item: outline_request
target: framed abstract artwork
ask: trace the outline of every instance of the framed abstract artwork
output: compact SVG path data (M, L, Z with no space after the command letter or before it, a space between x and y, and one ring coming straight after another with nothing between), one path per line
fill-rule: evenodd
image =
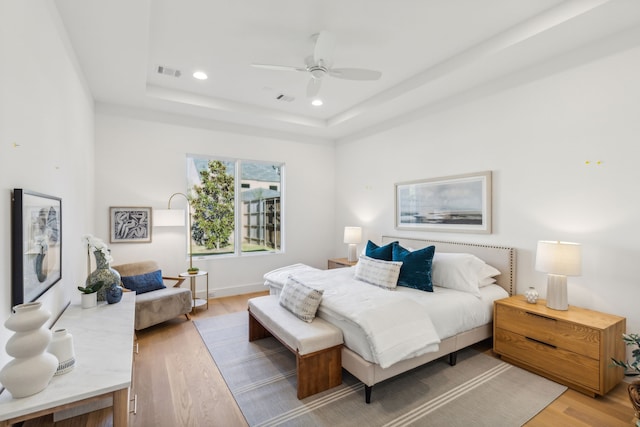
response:
M12 196L12 306L34 301L62 278L62 225L61 198L38 193L22 189L14 189Z
M414 230L477 233L491 233L491 211L492 199L491 195L492 177L491 171L421 180L395 184L395 228L405 230Z
M151 233L152 207L110 207L110 243L151 243Z

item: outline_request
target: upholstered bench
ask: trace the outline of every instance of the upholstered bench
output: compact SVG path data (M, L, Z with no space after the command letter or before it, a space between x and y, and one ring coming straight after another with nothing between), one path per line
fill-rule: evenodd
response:
M278 296L271 295L248 299L249 323L249 341L253 341L271 336L275 337L286 347L296 355L297 363L297 398L301 399L339 385L342 383L341 351L343 343L342 330L317 317L309 323L299 319L280 305Z

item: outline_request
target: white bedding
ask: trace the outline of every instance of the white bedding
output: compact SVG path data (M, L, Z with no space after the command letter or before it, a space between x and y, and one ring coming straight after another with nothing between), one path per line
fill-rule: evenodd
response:
M443 340L457 334L492 322L494 300L507 297L508 293L498 285L491 285L480 289L482 297L480 299L469 293L438 287L434 287L433 293L402 287L398 287L395 292L410 295L417 302L426 307L439 338ZM358 354L364 359L370 362L375 362L369 350L369 346L356 325L351 322L333 317L325 310L321 310L319 316L342 329L344 338L345 346Z
M385 290L354 279L354 268L345 268L330 270L320 270L301 264L295 264L265 274L265 284L277 293L282 288L288 276L292 275L307 285L325 292L317 315L343 329L345 345L368 361L376 363L385 368L399 361L437 350L439 341L456 334L491 322L493 300L507 296L506 291L495 285L482 288L482 298L463 292L437 287L433 293L398 286L396 291Z

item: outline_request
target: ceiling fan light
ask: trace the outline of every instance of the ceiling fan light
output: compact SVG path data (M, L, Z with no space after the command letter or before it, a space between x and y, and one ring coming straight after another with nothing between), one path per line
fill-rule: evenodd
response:
M202 71L197 71L193 73L193 77L196 79L201 80L206 80L208 77L206 73Z
M323 105L323 101L320 99L316 99L312 100L311 104L314 106L321 106Z
M309 71L311 75L314 79L321 79L325 74L327 70L324 68L317 66L309 68Z

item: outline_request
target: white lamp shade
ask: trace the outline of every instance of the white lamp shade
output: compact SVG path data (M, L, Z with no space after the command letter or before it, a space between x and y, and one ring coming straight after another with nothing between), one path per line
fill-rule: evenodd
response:
M362 236L362 232L361 227L344 227L344 243L351 244L357 244L361 242Z
M153 225L157 227L181 226L185 226L185 211L180 209L154 209L153 214Z
M577 243L554 241L539 241L537 247L535 269L539 271L557 275L572 276L579 276L581 273L581 245Z

